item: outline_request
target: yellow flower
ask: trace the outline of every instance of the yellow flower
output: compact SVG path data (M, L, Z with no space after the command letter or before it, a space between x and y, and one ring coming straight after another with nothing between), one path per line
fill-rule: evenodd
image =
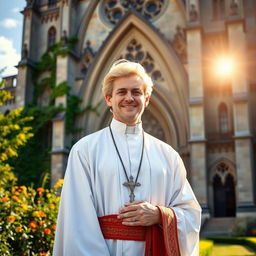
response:
M52 209L56 208L55 207L55 205L51 203L50 205L49 203L49 207Z
M64 179L59 179L55 185L54 188L57 189L61 187L62 187L63 183L64 183Z
M46 217L46 214L42 211L34 211L32 214L32 216L37 217Z
M27 204L23 204L22 203L21 208L26 211L28 209L28 205Z

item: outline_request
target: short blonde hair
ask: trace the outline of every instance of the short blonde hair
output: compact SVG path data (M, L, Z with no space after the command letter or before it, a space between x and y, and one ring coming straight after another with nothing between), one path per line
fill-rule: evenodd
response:
M124 59L117 60L119 61L114 62L109 71L105 77L103 81L103 85L102 89L104 97L105 96L110 95L111 97L113 90L113 84L116 79L122 77L124 77L132 75L136 75L140 77L142 79L144 87L144 93L148 96L150 96L152 92L153 88L153 84L152 80L148 74L146 72L142 65L138 63L129 61Z

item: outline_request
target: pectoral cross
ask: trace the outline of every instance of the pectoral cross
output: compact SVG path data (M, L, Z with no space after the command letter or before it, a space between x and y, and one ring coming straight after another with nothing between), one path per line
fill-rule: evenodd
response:
M124 182L123 185L127 187L130 191L130 196L129 194L130 199L130 203L132 203L134 200L135 199L134 190L136 186L141 186L141 184L137 182L136 184L133 180L134 179L132 175L129 177L129 181L128 182Z

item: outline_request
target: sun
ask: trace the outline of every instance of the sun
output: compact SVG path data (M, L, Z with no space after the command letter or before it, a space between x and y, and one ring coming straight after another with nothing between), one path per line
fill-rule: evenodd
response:
M222 78L231 78L234 74L235 67L235 63L234 59L230 56L222 56L218 58L217 58L215 62L214 68L215 72L216 75Z

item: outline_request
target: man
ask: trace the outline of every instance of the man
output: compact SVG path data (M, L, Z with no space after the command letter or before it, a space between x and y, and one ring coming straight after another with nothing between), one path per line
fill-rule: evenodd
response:
M198 247L201 209L186 178L186 172L182 161L177 152L168 145L144 132L142 128L141 117L146 107L148 106L153 84L151 79L140 64L122 60L113 64L103 83L103 93L107 104L113 114L113 119L109 127L83 138L74 145L70 153L61 199L53 255L58 256L105 256L110 256L175 255L198 255Z

